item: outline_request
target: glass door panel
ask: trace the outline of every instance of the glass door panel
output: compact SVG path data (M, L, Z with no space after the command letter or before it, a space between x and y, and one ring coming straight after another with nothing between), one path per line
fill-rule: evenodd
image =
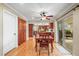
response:
M61 45L64 43L61 41L63 41L62 37L63 39L62 32L62 21L59 21L58 24L58 33L59 39L58 43Z
M71 53L72 53L72 49L73 37L73 31L72 30L73 26L72 17L65 19L64 22L64 48L66 49Z

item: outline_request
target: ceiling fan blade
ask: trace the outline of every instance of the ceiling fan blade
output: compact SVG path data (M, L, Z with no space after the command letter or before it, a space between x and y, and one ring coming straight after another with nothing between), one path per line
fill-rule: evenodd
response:
M47 20L50 20L50 18L46 17Z
M45 16L48 17L53 17L53 15L48 15L50 16Z

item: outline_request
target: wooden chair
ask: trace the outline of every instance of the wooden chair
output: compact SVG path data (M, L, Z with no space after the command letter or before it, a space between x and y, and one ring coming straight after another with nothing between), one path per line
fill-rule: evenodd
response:
M51 37L53 38L50 38L51 50L52 53L54 48L54 46L53 48L54 38L54 33L51 33Z
M55 35L48 32L42 33L44 32L39 32L41 33L37 33L39 34L39 38L36 38L35 42L36 41L35 47L36 51L36 53L38 49L36 48L39 47L39 54L39 56L42 49L40 48L44 48L42 47L47 48L48 46L48 55L50 55L49 48L49 44L51 44L51 52L53 52L53 47L54 36L52 35ZM50 36L53 37L53 38L50 38ZM39 46L37 45L39 44Z
M39 33L40 37L39 48L39 56L41 51L43 48L44 48L48 50L48 55L50 55L49 48L49 35L50 37L49 33L40 33L40 35Z

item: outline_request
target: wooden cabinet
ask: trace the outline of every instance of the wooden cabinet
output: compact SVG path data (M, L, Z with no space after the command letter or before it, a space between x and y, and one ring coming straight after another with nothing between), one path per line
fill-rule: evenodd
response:
M24 42L26 41L26 21L25 21L22 19L18 18L18 45L20 45Z

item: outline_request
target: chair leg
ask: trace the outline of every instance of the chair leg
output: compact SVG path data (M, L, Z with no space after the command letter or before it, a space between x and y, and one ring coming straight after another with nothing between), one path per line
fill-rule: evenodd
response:
M53 47L51 47L51 54L53 51Z
M48 46L48 57L50 55L49 48Z
M38 47L39 51L39 56L40 54L40 50L41 48L39 43L39 49Z
M35 45L35 50L37 53L37 45Z
M40 54L40 46L39 48L39 56Z
M53 51L53 44L51 44L51 54Z

